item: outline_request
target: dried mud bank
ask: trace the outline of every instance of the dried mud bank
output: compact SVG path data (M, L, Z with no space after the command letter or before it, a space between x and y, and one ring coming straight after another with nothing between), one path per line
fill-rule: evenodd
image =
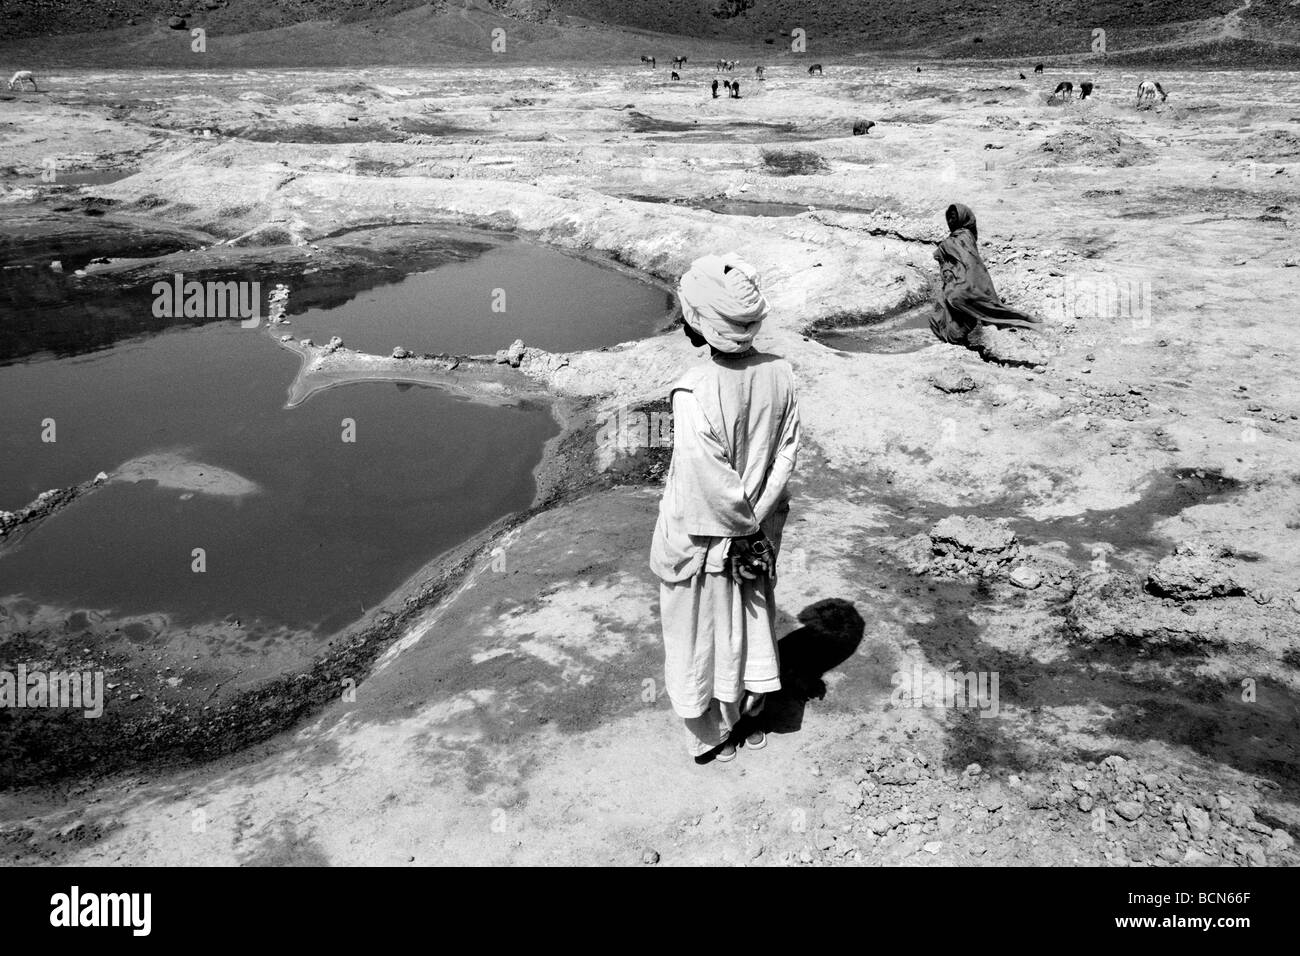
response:
M93 190L102 202L243 245L285 241L306 261L355 228L412 221L507 228L568 249L599 252L669 283L699 252L735 247L759 267L775 311L759 343L794 362L807 438L779 586L786 690L772 706L770 746L725 768L691 765L661 691L655 589L644 555L670 442L663 393L695 354L678 334L560 356L529 350L504 377L552 398L564 428L547 452L535 511L509 519L419 574L356 631L375 635L355 657L330 660L302 696L286 685L234 719L279 737L201 766L102 781L70 797L25 790L9 798L5 844L14 858L118 862L514 862L951 863L1292 864L1300 817L1296 729L1300 430L1285 358L1300 342L1286 312L1300 168L1285 154L1249 159L1233 151L1241 122L1282 129L1294 78L1268 76L1269 103L1233 74L1174 74L1180 106L1136 112L1116 94L1130 78L1110 77L1096 103L1047 108L1047 89L979 69L924 83L902 71L837 68L820 84L777 70L726 119L794 125L825 166L809 175L784 176L698 92L616 68L580 80L542 69L520 69L514 102L475 91L453 71L374 75L349 94L396 117L428 111L478 131L468 138L293 146L163 133L137 175ZM858 354L815 339L928 298L943 207L954 199L974 205L994 281L1011 302L1049 318L1041 337L989 342L984 355L939 345ZM237 87L222 108L268 125L356 109L321 89L268 85L247 101ZM629 197L723 197L820 207L788 216L737 216ZM948 673L1000 689L997 706L941 706ZM150 114L178 129L210 121L217 105L167 103ZM711 126L707 134L629 130L626 103L645 115ZM1072 292L1095 277L1138 298L1109 311ZM868 113L879 122L868 137L849 136L847 119ZM191 839L190 817L201 808L208 829ZM337 699L342 679L357 679L355 699ZM410 361L342 356L352 366Z

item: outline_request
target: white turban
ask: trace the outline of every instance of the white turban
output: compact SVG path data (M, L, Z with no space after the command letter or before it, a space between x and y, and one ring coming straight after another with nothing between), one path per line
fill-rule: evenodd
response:
M732 254L706 255L694 261L679 282L678 293L685 322L717 350L724 353L739 353L748 350L760 325L769 313L768 304L759 289L757 272L753 266Z

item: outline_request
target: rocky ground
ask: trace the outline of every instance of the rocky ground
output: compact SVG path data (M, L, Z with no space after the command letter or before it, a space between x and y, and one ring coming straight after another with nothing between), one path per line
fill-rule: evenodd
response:
M492 373L550 397L565 428L540 469L538 506L435 562L351 631L349 649L306 671L313 692L294 696L291 678L228 718L239 730L209 724L189 762L7 792L0 835L10 861L157 863L434 863L449 862L1294 864L1297 826L1300 468L1300 407L1290 383L1300 147L1294 74L1162 71L1168 103L1135 110L1136 73L1101 72L1093 100L1048 105L1057 74L1021 81L1007 68L880 68L829 64L823 79L786 66L743 78L742 100L710 99L704 69L671 83L662 69L427 69L210 75L198 90L185 74L69 73L50 76L50 92L0 99L7 209L89 202L106 226L142 216L210 247L181 257L256 255L261 263L329 261L328 237L400 222L507 228L670 281L702 252L733 247L758 266L775 311L758 343L795 364L806 439L779 580L785 689L768 710L769 744L726 765L692 764L662 692L655 584L645 559L667 449L651 427L668 385L697 356L679 333L561 357L529 349ZM1004 298L1048 318L1041 336L990 335L977 351L911 340L904 350L851 351L822 344L828 329L861 335L930 297L943 208L954 200L976 209L983 251ZM128 178L86 187L38 181L51 156L59 169L127 170ZM812 206L797 216L727 216L704 207L721 202ZM997 705L947 694L967 676L998 685ZM180 259L164 256L147 266L167 274Z

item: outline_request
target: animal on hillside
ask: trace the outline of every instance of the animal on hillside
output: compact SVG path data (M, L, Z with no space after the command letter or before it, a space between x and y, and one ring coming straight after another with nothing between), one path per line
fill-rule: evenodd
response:
M876 125L875 121L865 120L859 120L854 123L852 130L853 135L867 135L870 129Z
M1022 72L1020 72L1019 75L1019 80L1023 80L1027 79L1026 75Z
M725 70L727 60L720 58L716 61L715 71L720 72Z
M673 65L674 69L681 69L687 63L687 56L675 56L673 59Z
M1060 95L1063 101L1071 97L1073 93L1073 84L1069 81L1061 81L1056 87L1049 99L1050 102Z
M655 58L652 56L648 56L642 55L640 58L641 63L646 64L648 63L652 68L655 68L656 64Z
M671 74L670 79L674 81L680 80L680 76L676 71L672 71Z
M761 80L764 78L765 68L764 66L760 64L756 68L755 72L758 79Z
M740 85L738 80L731 83L731 98L740 98Z
M809 75L823 75L823 68L821 64L814 64L809 67L808 71Z
M35 77L31 70L21 70L16 72L10 80L8 86L10 90L15 90L24 84L30 84L33 91L39 92Z
M1167 99L1167 94L1159 83L1149 80L1143 80L1138 87L1137 100L1138 105L1148 101L1153 103L1158 93L1162 103Z
M715 78L712 82L711 88L712 90L712 98L718 98L719 81Z
M724 88L728 91L728 96L731 96L732 82L729 80L724 80L723 83Z
M1042 74L1044 71L1044 64L1040 63L1035 66L1033 73L1037 74Z
M922 72L921 66L917 66L915 70L918 74Z
M1079 89L1079 99L1082 100L1087 98L1092 93L1094 86L1093 82L1089 81L1081 81Z

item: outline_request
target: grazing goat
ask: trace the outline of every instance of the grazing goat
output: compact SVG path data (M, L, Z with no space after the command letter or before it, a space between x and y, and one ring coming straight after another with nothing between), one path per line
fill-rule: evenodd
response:
M10 90L15 90L24 84L30 84L33 91L39 92L35 77L31 71L25 70L21 70L16 72L10 80L8 85Z
M1044 71L1044 64L1040 63L1035 66L1033 73L1037 74L1042 74Z
M1144 102L1149 101L1153 103L1158 93L1162 103L1167 99L1167 94L1159 83L1148 80L1143 80L1139 86L1137 96L1137 102L1139 106Z
M1056 87L1053 93L1049 98L1050 102L1060 95L1063 101L1070 98L1073 92L1073 84L1069 81L1061 81Z
M1089 81L1081 81L1079 89L1079 99L1082 100L1087 98L1092 93L1094 86L1093 82Z
M808 70L809 75L823 75L823 68L821 64L813 64Z
M740 92L739 94L740 87L739 80L731 82L731 98L740 98Z
M765 67L761 64L756 67L756 75L759 80L764 79Z
M687 63L687 56L677 56L673 58L673 69L681 69Z
M676 71L672 71L671 74L670 79L674 81L680 80L680 75Z
M712 82L712 98L718 98L718 93L719 83L716 77Z
M656 64L655 58L652 56L647 56L644 55L640 57L640 62L644 64L648 63L652 68L655 68Z

